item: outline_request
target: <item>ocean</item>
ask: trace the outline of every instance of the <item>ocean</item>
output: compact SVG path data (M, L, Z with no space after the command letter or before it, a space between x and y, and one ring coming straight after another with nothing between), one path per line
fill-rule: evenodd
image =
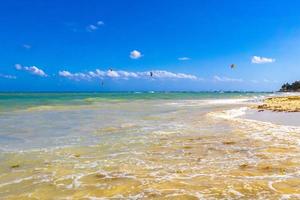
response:
M252 93L232 92L228 93L210 92L148 92L98 93L0 93L0 199L279 199L300 198L300 134L300 128L294 124L282 124L254 118L258 113L250 107L268 96L277 95L272 93Z

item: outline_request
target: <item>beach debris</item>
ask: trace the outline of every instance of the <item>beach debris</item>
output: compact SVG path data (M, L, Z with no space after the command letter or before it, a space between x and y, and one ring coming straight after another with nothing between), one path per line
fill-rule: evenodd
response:
M45 165L49 166L50 164L51 166L51 162L49 161L45 161L44 164Z
M97 178L102 179L106 177L104 174L98 173L94 176Z
M243 165L242 163L239 167L242 169L248 168L250 166L248 164L244 163Z
M82 155L78 154L74 154L75 155L73 156L78 158Z
M268 171L272 169L271 166L265 166L260 169Z
M276 166L266 165L262 164L264 165L258 167L258 169L265 172L269 172L273 173L277 172L282 173L286 173L286 168L280 166Z
M20 166L20 164L14 164L9 167L13 169L15 168L19 168Z
M223 144L226 145L231 145L237 143L233 141L224 141Z

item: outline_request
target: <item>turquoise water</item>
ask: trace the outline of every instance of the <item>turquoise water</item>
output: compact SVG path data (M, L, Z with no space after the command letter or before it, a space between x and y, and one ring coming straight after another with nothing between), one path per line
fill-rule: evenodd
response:
M42 148L49 148L73 145L89 145L94 144L100 141L109 141L116 136L102 133L107 132L115 132L119 133L118 137L122 137L125 135L123 126L128 126L128 124L134 124L133 128L124 128L130 134L145 134L149 134L154 130L172 129L177 124L172 121L173 114L182 117L179 111L186 111L194 112L189 107L208 112L215 109L218 109L224 105L213 102L216 100L224 100L247 99L267 95L264 93L227 93L205 92L200 93L192 92L163 92L159 93L147 92L141 93L128 92L124 93L0 93L0 150L24 150ZM169 113L170 117L165 120L148 120L145 118L168 115ZM228 103L225 102L225 107Z
M121 101L144 100L181 100L204 99L213 99L232 98L236 98L258 96L264 95L269 93L258 93L236 92L221 93L217 92L150 92L125 92L105 93L101 93L92 92L88 93L0 93L0 111L8 111L13 110L24 109L35 106L56 105L87 105L91 104L95 102L108 101Z

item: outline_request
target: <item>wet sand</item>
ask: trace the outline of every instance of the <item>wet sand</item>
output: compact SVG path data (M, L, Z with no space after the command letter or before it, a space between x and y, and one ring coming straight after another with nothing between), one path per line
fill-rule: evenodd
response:
M251 119L265 122L269 122L274 124L290 126L300 126L300 112L276 112L268 110L264 110L262 113L260 110L260 112L256 109L249 109L242 118L247 119Z

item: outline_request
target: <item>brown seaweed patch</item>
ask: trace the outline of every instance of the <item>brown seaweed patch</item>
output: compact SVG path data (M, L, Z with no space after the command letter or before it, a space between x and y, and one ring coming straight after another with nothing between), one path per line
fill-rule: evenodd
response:
M245 169L250 167L249 164L243 163L245 164L242 164L238 167L241 169Z
M259 164L257 168L259 171L267 173L286 173L287 169L285 166L276 165L264 164Z
M269 110L277 112L300 112L300 96L289 96L285 97L274 97L268 98L264 100L263 104L253 107L257 109L260 111L260 112L264 110Z
M237 143L233 141L223 141L225 142L221 142L225 145L232 145Z
M20 164L14 164L9 167L13 169L15 168L19 168L20 166Z
M95 176L96 178L101 179L102 179L106 177L106 175L99 173L98 172Z

